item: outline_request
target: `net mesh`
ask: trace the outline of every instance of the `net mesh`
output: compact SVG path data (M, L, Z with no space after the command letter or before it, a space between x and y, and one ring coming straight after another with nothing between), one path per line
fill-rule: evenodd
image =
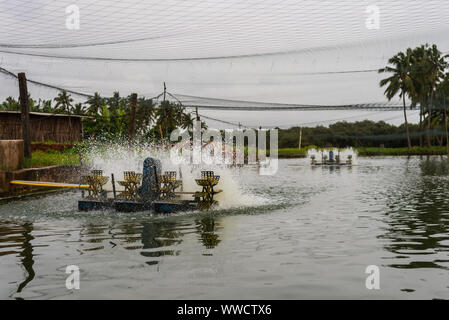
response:
M123 97L135 91L141 96L154 97L160 93L165 81L170 92L185 105L199 108L201 114L213 121L251 126L286 126L303 123L325 123L339 119L357 120L366 118L401 123L400 111L384 112L400 104L400 100L387 101L379 84L381 77L376 71L386 65L388 58L399 51L426 43L436 43L441 51L449 52L448 25L449 5L448 1L378 1L374 4L379 11L379 29L368 27L370 1L341 1L249 0L244 2L235 0L101 1L76 0L79 11L79 30L68 30L66 20L72 15L65 10L74 3L69 1L35 0L0 1L0 80L0 99L18 96L17 80L9 73L26 72L32 97L47 99L54 97L60 89L70 90L77 101L85 101L86 96L98 92L103 96L110 96L117 90ZM414 110L410 116L412 122L418 120ZM315 108L303 113L304 108Z

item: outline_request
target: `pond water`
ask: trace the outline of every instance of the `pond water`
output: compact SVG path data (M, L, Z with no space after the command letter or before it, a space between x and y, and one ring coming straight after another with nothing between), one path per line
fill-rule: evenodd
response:
M110 211L77 212L78 192L63 193L8 203L0 205L0 299L81 299L107 298L130 299L304 299L312 298L338 299L384 299L449 298L449 171L446 157L386 157L381 158L360 158L353 168L310 167L308 159L280 160L279 172L273 176L259 176L254 168L236 169L232 178L237 181L243 196L235 193L224 198L232 204L232 198L243 197L243 204L225 206L212 212L194 212L163 217L146 213L121 214ZM67 265L77 265L80 270L80 290L68 290L65 285ZM365 285L368 265L378 265L380 273L380 290L368 290Z

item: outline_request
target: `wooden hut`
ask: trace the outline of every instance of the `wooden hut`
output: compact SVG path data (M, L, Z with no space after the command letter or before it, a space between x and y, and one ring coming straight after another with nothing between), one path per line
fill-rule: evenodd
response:
M31 141L54 141L59 143L81 141L83 136L82 121L83 116L76 115L58 114L34 112L29 112L30 122ZM0 140L7 140L22 139L22 134L21 115L20 111L0 111Z

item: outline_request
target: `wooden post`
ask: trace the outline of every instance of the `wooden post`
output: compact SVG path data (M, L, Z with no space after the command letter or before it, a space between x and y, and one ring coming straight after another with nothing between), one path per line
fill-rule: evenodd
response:
M20 93L19 99L21 107L22 136L24 143L24 157L31 159L31 138L30 133L29 110L29 104L27 86L27 82L26 78L25 73L18 73L19 89L19 95Z
M444 117L445 125L446 141L446 145L447 159L449 162L449 140L448 125L446 101L446 98L444 94L443 93L444 109Z
M200 119L198 112L198 107L195 107L196 113L196 120L199 121Z
M131 144L133 140L135 132L135 113L137 102L137 93L133 93L131 96L131 107L130 116L129 135L129 143Z
M167 101L166 100L166 84L164 81L163 86L164 84L163 98L163 102ZM164 139L163 132L161 125L159 125L160 132L161 136L161 140L163 140ZM163 121L165 126L166 122L166 109L163 114L164 115L164 119ZM164 109L165 107L165 103L163 107ZM166 128L165 129L166 131Z
M161 137L162 142L164 138L162 128L160 124L159 126L160 133Z
M115 180L114 175L115 174L111 173L111 180L113 191L113 195L114 199L116 199L116 195Z
M299 131L299 147L297 148L301 149L302 137L302 129L300 126Z

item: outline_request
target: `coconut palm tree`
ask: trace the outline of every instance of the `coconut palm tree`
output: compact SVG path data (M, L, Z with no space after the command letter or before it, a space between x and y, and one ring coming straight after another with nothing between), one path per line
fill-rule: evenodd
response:
M107 99L107 104L108 102L110 113L111 111L112 116L115 116L120 108L123 100L120 96L119 92L117 91L116 90L113 94L113 95L111 98Z
M182 114L181 127L188 130L189 131L193 131L194 120L196 120L192 117L191 113L184 113Z
M438 85L443 79L445 70L448 66L446 59L448 55L443 56L441 52L438 49L436 45L431 45L433 46L427 48L427 59L423 62L425 62L425 67L427 70L427 81L429 86L430 96L428 112L428 132L430 131L432 122L432 115L433 101L436 89ZM428 146L430 146L430 134L428 134Z
M70 116L70 112L72 107L73 100L70 95L71 94L68 94L66 90L61 91L55 99L54 97L54 100L56 103L55 107L60 109L60 110L64 112L67 111L67 115L68 113Z
M79 103L75 104L73 111L74 114L79 115L84 115L85 111L84 107L83 107L82 103Z
M143 135L149 129L154 119L155 115L155 106L152 99L147 99L143 97L138 98L136 113L136 131L140 131Z
M449 145L448 122L448 113L449 91L449 72L444 77L443 81L439 84L435 91L434 104L436 108L435 113L435 118L434 122L440 123L444 123L445 132L446 136L446 147L449 160Z
M411 61L411 75L413 82L413 90L409 92L409 96L412 102L412 106L415 106L419 104L420 111L419 116L419 129L422 133L424 111L428 105L428 92L425 78L425 74L421 68L422 62L426 57L426 47L423 45L412 50ZM421 148L423 146L423 142L422 135L419 135L419 142Z
M166 138L170 133L180 125L179 106L167 100L162 102L156 112L157 121L156 119L156 125L159 129L160 134L162 139Z
M423 115L427 121L427 145L431 147L431 135L430 131L432 127L433 119L435 112L433 111L435 91L442 80L444 76L444 72L448 65L446 59L448 56L443 56L435 44L431 46L427 44L414 49L412 55L412 70L411 75L413 79L415 92L414 95L416 100L419 101L421 107L420 120L421 121Z
M6 110L13 110L11 111L19 110L20 106L19 102L12 97L10 96L6 98L6 100L0 106L1 109Z
M54 111L52 107L52 100L39 99L37 106L35 103L35 110L47 113L53 113Z
M61 91L58 95L54 100L56 103L55 107L63 111L67 111L69 123L69 134L70 136L72 132L71 119L71 111L73 100L66 90Z
M95 92L94 96L90 97L85 103L89 105L88 109L88 113L92 115L95 115L99 113L102 109L102 107L104 103L104 99L100 96L98 92Z
M388 60L388 63L392 66L387 66L377 71L380 73L391 73L391 76L380 81L379 85L382 87L387 86L384 93L389 101L399 93L399 97L402 98L405 124L408 146L411 150L411 143L407 118L405 98L406 94L414 91L413 86L413 82L410 74L411 72L411 57L412 51L411 49L407 49L406 53L400 52Z

